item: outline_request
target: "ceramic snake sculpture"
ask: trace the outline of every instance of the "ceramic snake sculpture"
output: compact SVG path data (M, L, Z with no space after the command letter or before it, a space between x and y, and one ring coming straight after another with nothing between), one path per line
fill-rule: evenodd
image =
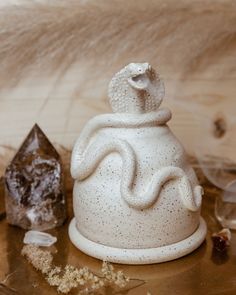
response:
M146 188L145 193L139 194L134 192L133 186L137 165L137 160L135 152L131 145L125 140L117 138L107 138L101 142L96 142L96 134L101 130L105 128L120 128L124 127L129 128L151 127L164 125L171 119L171 112L167 109L159 109L164 93L164 88L160 79L148 64L129 64L112 78L109 88L109 93L110 101L114 114L106 114L98 116L90 120L82 132L73 149L71 171L72 177L78 181L82 181L94 173L101 162L111 153L118 153L122 160L122 171L120 187L121 196L126 203L131 207L137 209L145 209L151 207L157 200L163 186L170 180L176 180L178 184L179 193L184 206L191 211L197 211L201 205L203 191L201 186L197 185L193 188L184 170L178 167L172 166L162 167L156 171Z

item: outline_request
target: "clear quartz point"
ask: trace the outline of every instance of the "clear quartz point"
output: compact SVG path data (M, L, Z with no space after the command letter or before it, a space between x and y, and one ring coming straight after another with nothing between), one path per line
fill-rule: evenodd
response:
M216 217L223 227L226 227L232 229L236 229L236 181L233 181L228 185L226 189L227 189L223 194L222 196L216 199L215 208L215 213Z
M29 230L31 231L26 232L23 242L26 244L33 244L38 246L49 247L53 245L53 244L57 242L57 238L47 233L33 230Z

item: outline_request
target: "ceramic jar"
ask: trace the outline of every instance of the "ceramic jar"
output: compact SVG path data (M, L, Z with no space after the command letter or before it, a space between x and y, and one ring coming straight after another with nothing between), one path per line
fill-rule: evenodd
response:
M168 127L167 123L171 118L171 112L167 109L159 109L164 93L164 87L158 76L148 63L141 64L130 64L123 69L114 76L109 86L109 98L114 113L101 115L90 120L82 132L74 147L71 164L71 172L74 179L73 204L75 217L71 223L69 232L72 242L80 249L86 253L97 258L113 262L133 264L140 264L161 262L177 258L189 253L198 247L204 239L206 234L206 224L200 216L201 199L203 191L192 168L189 164L184 148Z

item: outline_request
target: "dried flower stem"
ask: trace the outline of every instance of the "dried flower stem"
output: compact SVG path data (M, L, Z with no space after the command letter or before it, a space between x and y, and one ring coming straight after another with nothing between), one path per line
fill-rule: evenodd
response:
M22 255L26 257L29 262L38 270L42 272L46 277L45 277L50 286L57 286L57 291L65 294L69 292L74 288L81 286L85 287L78 294L87 294L99 290L105 286L110 285L115 285L121 288L127 286L125 285L129 282L129 278L125 276L122 271L114 271L114 267L109 263L104 261L102 265L101 273L101 277L96 275L90 271L87 267L84 267L79 269L71 265L66 265L64 269L60 267L53 265L53 257L51 253L47 250L43 250L38 247L34 245L25 245L22 250Z
M21 254L26 257L29 262L34 266L34 268L40 271L44 274L48 274L49 272L52 268L52 265L53 257L49 250L44 251L37 247L37 246L30 244L23 247Z

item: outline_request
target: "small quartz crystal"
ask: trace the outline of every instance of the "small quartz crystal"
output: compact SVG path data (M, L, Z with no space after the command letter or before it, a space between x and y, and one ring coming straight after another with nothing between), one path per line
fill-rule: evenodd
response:
M26 233L23 242L26 244L33 244L38 246L49 247L53 245L53 244L57 242L57 238L47 233L42 232L38 231L31 230L27 232Z
M66 204L64 184L64 180L61 161L58 153L37 124L32 129L6 170L5 175L5 183L6 191L5 195L7 219L8 223L27 229L45 230L62 225L66 218Z

